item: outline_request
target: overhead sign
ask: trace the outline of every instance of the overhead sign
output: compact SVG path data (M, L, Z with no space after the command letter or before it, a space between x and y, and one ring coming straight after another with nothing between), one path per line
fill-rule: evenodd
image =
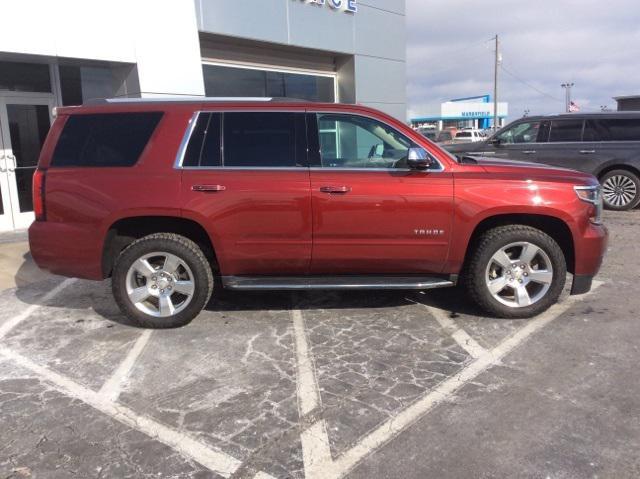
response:
M328 4L331 8L335 10L339 10L343 11L347 13L357 13L357 0L302 0L307 3L312 4L320 5L320 6Z

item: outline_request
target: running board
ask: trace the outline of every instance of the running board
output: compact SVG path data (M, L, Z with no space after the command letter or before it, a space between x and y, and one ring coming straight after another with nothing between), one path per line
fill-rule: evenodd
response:
M455 286L455 282L439 277L395 276L302 276L292 277L244 276L222 276L222 283L225 288L236 290L311 290L334 289L352 289L401 290L422 290Z

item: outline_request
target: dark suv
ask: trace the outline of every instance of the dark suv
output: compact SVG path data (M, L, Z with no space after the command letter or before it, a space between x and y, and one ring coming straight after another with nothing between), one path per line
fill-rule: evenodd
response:
M478 155L541 163L569 168L592 174L598 178L603 186L605 208L616 210L629 210L640 204L640 112L611 112L607 113L567 114L548 116L525 117L513 122L483 142L449 145L444 148L457 155Z

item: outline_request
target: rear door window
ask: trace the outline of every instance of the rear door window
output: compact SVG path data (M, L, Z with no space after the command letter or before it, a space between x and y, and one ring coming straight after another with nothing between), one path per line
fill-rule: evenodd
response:
M262 168L306 166L306 136L305 117L303 113L265 112L226 112L223 116L223 146L224 158L223 162L225 167L257 167Z
M162 116L162 112L138 112L136 113L119 113L76 115L71 115L66 122L53 154L51 166L58 167L129 167L134 165L138 160Z
M582 141L583 120L579 120L553 120L551 123L551 128L549 138L549 142L578 142Z

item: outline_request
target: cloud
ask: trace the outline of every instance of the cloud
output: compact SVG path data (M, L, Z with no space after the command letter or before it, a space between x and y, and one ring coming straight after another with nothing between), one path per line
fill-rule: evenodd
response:
M614 95L640 94L640 0L538 0L532 3L513 0L407 0L408 46L407 52L409 115L417 115L450 98L493 93L493 35L499 34L504 68L499 71L499 100L509 102L511 120L520 117L526 108L533 114L557 113L564 110L564 93L559 84L568 81L575 83L572 93L574 99L586 111L598 111L603 104L615 110Z

